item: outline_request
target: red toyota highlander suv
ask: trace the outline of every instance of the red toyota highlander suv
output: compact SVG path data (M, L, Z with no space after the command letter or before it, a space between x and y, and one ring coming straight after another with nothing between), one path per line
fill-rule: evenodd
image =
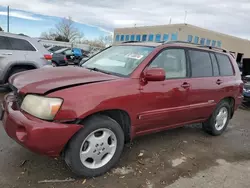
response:
M124 143L130 141L138 136L178 127L193 123L203 123L204 130L212 135L221 135L226 128L235 111L241 102L243 86L237 64L232 56L224 50L215 48L178 42L158 43L129 42L112 46L92 57L80 67L52 68L33 70L23 73L17 73L10 78L9 82L13 92L5 96L3 104L3 111L2 115L3 125L8 135L21 145L36 153L51 156L62 156L67 164L73 172L80 176L91 177L101 175L113 167L118 161L123 150Z

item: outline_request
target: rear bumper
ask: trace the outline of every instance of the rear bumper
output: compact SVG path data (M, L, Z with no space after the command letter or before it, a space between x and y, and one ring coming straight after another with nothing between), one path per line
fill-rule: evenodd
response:
M74 124L64 124L45 121L41 120L30 115L22 112L18 108L14 97L11 93L5 97L3 105L4 110L3 121L3 125L5 130L9 137L10 137L18 143L23 146L36 153L49 156L59 156L64 147L71 138L81 127L81 126Z

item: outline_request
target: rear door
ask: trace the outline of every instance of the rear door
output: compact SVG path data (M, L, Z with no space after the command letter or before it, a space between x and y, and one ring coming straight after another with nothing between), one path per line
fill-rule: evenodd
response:
M32 60L35 61L36 61L36 54L37 54L36 50L33 45L30 44L27 40L15 38L8 37L8 39L12 47L13 51L14 54L17 59L18 60L24 62L26 61L28 63L26 60L34 59Z
M233 95L236 99L238 97L237 95L239 92L237 85L238 84L236 79L238 79L233 75L235 75L235 71L233 68L232 63L227 54L215 53L216 58L218 63L220 72L220 76L217 80L217 82L219 89L219 94L220 100L226 97L233 97Z
M188 97L190 108L190 120L195 121L199 121L208 118L211 114L217 103L220 99L220 92L221 86L219 73L218 66L215 56L209 52L195 49L189 49L188 51L191 69L190 87L189 98Z
M19 62L17 61L21 61L25 60L25 58L24 53L21 53L13 49L13 47L10 40L8 39L12 39L12 38L4 36L0 36L0 75L1 79L0 80L3 81L5 75L4 75L8 69L11 65L12 64Z

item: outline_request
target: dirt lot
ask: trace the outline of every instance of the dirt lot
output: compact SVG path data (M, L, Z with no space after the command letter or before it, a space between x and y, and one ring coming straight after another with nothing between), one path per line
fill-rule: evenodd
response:
M25 188L29 187L38 188L61 188L66 187L83 188L112 188L125 187L138 188L155 188L200 187L249 187L250 183L250 139L249 135L250 127L250 111L244 110L238 110L225 133L221 136L217 137L213 137L208 135L202 131L200 125L192 125L177 129L138 138L132 143L126 146L120 162L115 169L100 177L92 179L76 178L66 167L62 159L55 159L37 155L28 151L10 139L6 134L0 124L0 188ZM46 180L64 180L67 178L73 178L71 182L59 183L42 183L38 181Z

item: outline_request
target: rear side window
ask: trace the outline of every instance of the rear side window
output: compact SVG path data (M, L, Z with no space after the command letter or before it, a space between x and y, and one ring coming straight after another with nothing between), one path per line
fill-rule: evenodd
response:
M234 74L231 62L230 61L228 56L220 54L216 54L216 55L218 62L220 70L221 77L222 76L230 76L234 75Z
M213 76L213 71L211 61L209 54L209 53L201 51L193 50L189 50L189 53L191 64L192 77L209 77Z
M0 36L0 49L5 50L11 50L11 46L9 42L6 38L7 37Z
M11 45L13 50L28 51L36 51L36 50L28 41L21 39L12 38L8 37L8 39Z
M219 69L217 61L215 55L212 53L210 53L212 63L213 67L213 70L214 76L219 76Z

